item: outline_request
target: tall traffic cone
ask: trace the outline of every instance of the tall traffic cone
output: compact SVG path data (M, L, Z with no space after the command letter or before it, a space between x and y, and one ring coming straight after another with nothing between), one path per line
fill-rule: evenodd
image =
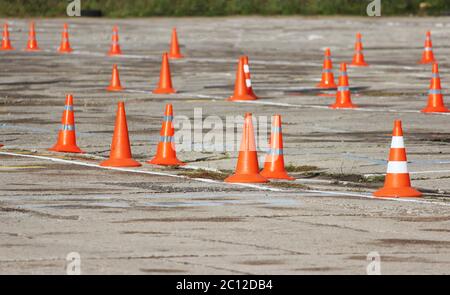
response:
M362 41L362 37L360 33L357 33L356 38L355 48L355 52L351 65L356 66L368 66L364 59L363 48Z
M236 75L234 94L226 100L232 101L237 100L255 100L255 97L251 95L247 87L247 85L244 67L244 57L240 57L239 60Z
M73 100L73 96L70 94L66 94L66 101L65 106L62 117L62 123L60 131L59 129L58 139L57 143L53 147L47 150L59 152L78 153L83 153L83 151L77 146L76 141L75 122L74 117Z
M41 49L38 46L37 40L36 39L35 26L34 22L31 22L29 26L29 36L26 49L24 50L29 51L37 51Z
M404 144L403 137L402 124L400 120L395 120L394 125L393 134L386 177L384 187L375 192L374 191L374 196L381 197L402 198L400 197L419 197L423 194L411 187L410 178L407 166L406 150Z
M171 40L170 51L168 57L172 59L179 59L184 57L181 53L179 47L178 39L177 34L176 28L173 28L172 33Z
M9 28L7 23L5 23L3 27L2 43L1 44L0 51L13 50L15 50L14 49L11 44L11 42L9 36Z
M63 27L62 38L58 52L63 53L69 53L73 51L73 49L71 48L69 40L68 25L66 22Z
M173 109L172 104L167 104L165 110L162 126L160 132L160 140L157 147L157 151L155 157L146 163L158 165L173 166L185 165L186 164L177 159L174 138L175 133L173 125Z
M108 53L109 56L119 55L123 54L122 53L119 43L119 40L118 27L116 26L113 27L112 41L110 49Z
M236 183L264 183L269 181L265 177L260 174L259 169L258 160L255 141L254 131L252 121L252 113L246 113L244 120L243 132L240 147L237 165L236 168L235 173L225 179L225 182Z
M243 56L244 67L243 65L245 75L247 90L250 96L254 97L255 99L259 99L258 98L254 92L252 86L251 76L250 74L249 61L248 56Z
M109 91L119 91L123 90L123 87L121 85L118 68L116 64L113 65L112 75L109 86L106 89Z
M270 141L270 148L268 154L266 155L264 167L260 174L264 177L270 179L281 179L294 180L295 178L289 176L285 170L283 148L282 130L281 123L281 115L275 115L272 119L272 127Z
M176 93L176 91L173 87L172 84L170 68L168 59L168 55L167 53L163 53L162 58L162 63L160 71L160 79L157 88L153 90L154 95L155 94L169 94Z
M329 89L330 88L336 88L337 86L335 83L332 69L333 69L331 57L331 52L329 48L325 48L324 60L323 65L321 82L317 84L317 87Z
M431 36L431 32L427 30L425 43L421 61L418 63L422 64L426 64L435 62L435 59L432 46Z
M446 108L443 101L443 96L441 88L441 82L439 74L438 64L434 62L432 69L432 77L430 82L430 86L428 100L428 105L420 112L428 113L445 112L449 112L449 109Z
M329 107L334 109L341 108L356 108L357 106L352 103L349 85L347 72L347 68L345 63L341 63L340 69L341 73L339 78L338 89L337 87L336 98L336 102L332 105Z
M110 155L109 159L104 161L100 163L100 166L117 167L137 167L142 165L133 159L130 146L128 130L125 109L124 102L120 101L118 104L115 127L111 146Z

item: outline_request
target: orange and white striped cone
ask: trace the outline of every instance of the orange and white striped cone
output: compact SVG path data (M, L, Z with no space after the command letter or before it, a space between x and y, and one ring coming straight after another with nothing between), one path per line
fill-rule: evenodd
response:
M29 36L26 49L24 50L29 51L39 51L40 49L38 46L37 40L36 39L35 26L34 22L31 22L29 26Z
M118 28L119 27L115 26L113 28L112 40L111 47L108 53L109 56L119 55L123 54L122 53L119 43L119 39Z
M427 64L435 62L435 58L434 56L431 38L431 33L429 30L426 34L426 38L423 52L421 61L418 63L423 64Z
M5 23L3 27L2 43L1 44L0 51L14 50L14 48L12 47L9 35L9 28L7 23Z
M403 138L402 124L400 120L395 120L394 125L393 134L386 177L385 180L384 187L373 193L375 197L381 197L400 198L415 197L420 197L422 194L411 186L410 178L407 166L407 160L406 151Z
M329 107L334 109L347 108L356 108L357 106L352 103L347 72L347 68L345 63L341 63L340 71L341 71L337 90L336 95L336 102L332 105Z
M246 77L244 69L244 57L240 57L239 60L236 75L234 94L227 99L228 101L243 100L255 100L255 97L251 95L250 94L248 90Z
M259 170L259 166L257 153L255 141L254 130L252 120L252 113L246 113L244 120L244 124L238 159L235 171L235 173L224 180L225 182L234 183L263 183L268 182L268 179L261 175Z
M321 81L317 86L317 87L326 89L335 88L337 87L334 80L332 60L331 59L331 52L329 48L325 48L324 58Z
M68 24L65 23L63 27L62 38L59 49L58 50L59 53L69 53L73 51L73 50L70 45L69 38L68 28Z
M266 156L265 161L264 167L260 174L266 178L271 179L279 179L294 180L295 178L289 176L286 171L284 162L283 141L282 137L281 116L276 114L272 119L272 125L270 141L270 148Z
M421 110L421 112L426 113L442 113L449 112L449 109L446 108L443 101L443 96L441 86L441 81L439 73L438 64L434 62L432 69L432 77L430 83L428 101L428 106Z
M368 66L368 65L365 61L363 52L362 37L360 33L357 33L356 37L355 52L351 65L354 66Z
M62 117L62 123L60 131L59 129L58 139L57 143L51 148L47 150L59 152L76 153L83 153L83 151L77 146L76 141L75 122L74 117L73 100L73 96L70 94L66 94L66 101L65 106Z
M253 90L251 78L249 65L249 61L248 56L243 56L243 60L244 64L243 66L245 75L247 89L250 96L254 97L255 99L259 99L258 98L254 92Z
M160 133L160 140L158 144L157 151L155 157L146 163L151 164L169 166L175 166L186 165L181 161L177 159L174 138L175 133L173 125L173 109L172 104L167 104L166 107L161 130Z

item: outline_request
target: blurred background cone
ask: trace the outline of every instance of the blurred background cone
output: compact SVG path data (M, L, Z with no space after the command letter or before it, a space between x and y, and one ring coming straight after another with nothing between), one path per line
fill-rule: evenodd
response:
M243 56L243 61L244 65L243 66L245 75L247 90L248 94L254 98L254 99L258 99L258 98L254 92L253 89L252 84L250 71L249 62L248 56Z
M340 71L341 71L339 79L339 82L336 94L336 102L332 105L329 107L334 109L341 108L356 108L357 106L352 103L349 85L347 70L346 64L345 63L341 63Z
M63 53L69 53L73 51L70 45L69 38L68 28L68 24L65 23L63 27L62 38L58 52Z
M435 59L432 46L431 36L431 32L429 30L426 34L426 38L423 52L421 61L418 63L423 64L435 63Z
M12 47L9 35L9 28L7 23L5 23L3 27L2 41L1 45L0 50L5 51L10 50L14 50L14 48Z
M29 26L29 35L27 45L25 50L28 51L37 51L41 49L38 46L37 40L36 39L35 26L34 22L31 22Z
M421 112L426 113L435 113L450 112L445 106L443 100L443 96L441 86L441 80L440 78L438 64L434 62L432 69L432 77L430 83L428 101L428 106L421 110Z
M360 33L357 33L356 37L355 52L351 65L354 66L368 66L368 65L365 61L363 52L362 37Z
M317 87L327 89L332 88L336 88L337 86L335 83L334 79L332 62L331 57L331 52L329 48L325 48L324 58L321 81L317 86Z
M107 88L108 91L120 91L124 89L121 85L118 68L116 64L113 65L112 75L109 86Z
M179 59L184 57L181 53L180 51L177 34L176 28L173 28L172 32L171 41L170 51L168 57L172 59Z
M123 54L122 53L119 43L119 40L118 27L114 25L113 30L112 37L112 41L110 49L108 53L109 56L119 55Z
M168 55L167 53L163 53L162 58L162 63L160 73L160 79L157 88L153 90L154 95L155 94L169 94L176 93L176 90L173 88L172 83L171 76L170 67L168 59Z
M255 97L251 95L248 89L245 75L244 66L245 60L244 62L244 57L240 57L239 60L236 75L236 77L234 93L231 97L228 98L229 101L238 100L255 100Z
M132 156L129 138L124 102L120 101L118 104L115 127L111 146L110 155L109 159L104 161L100 163L100 166L119 167L137 167L142 165L133 159Z

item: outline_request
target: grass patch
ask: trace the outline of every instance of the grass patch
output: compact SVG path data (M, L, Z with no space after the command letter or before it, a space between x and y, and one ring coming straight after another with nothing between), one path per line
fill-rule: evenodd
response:
M286 171L289 172L302 172L300 173L315 171L319 169L317 166L304 165L296 166L298 165L289 164L285 166Z
M228 174L212 171L201 169L197 169L199 170L184 170L178 175L182 175L191 178L200 178L216 180L221 181L225 180L226 177L228 177Z
M310 188L308 186L301 184L293 182L281 181L277 181L275 182L270 182L269 181L268 186L279 188L294 189L296 189L309 190Z

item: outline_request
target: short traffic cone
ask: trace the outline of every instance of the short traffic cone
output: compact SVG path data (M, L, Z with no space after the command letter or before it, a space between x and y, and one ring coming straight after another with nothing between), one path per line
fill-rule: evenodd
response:
M121 85L118 68L116 64L113 65L112 75L109 86L107 88L108 91L120 91L124 89Z
M362 41L362 37L360 33L357 33L356 38L355 48L355 52L351 65L356 66L368 66L364 59L363 48Z
M254 92L252 86L251 76L250 74L249 61L248 56L243 56L244 67L243 65L246 81L247 90L250 96L254 97L255 99L259 99L258 98Z
M345 63L341 63L340 69L341 73L339 79L339 83L336 94L336 102L332 105L329 107L334 109L341 108L356 108L357 106L352 103L349 85L347 72L347 68Z
M279 179L294 180L295 178L289 176L286 171L284 163L283 142L282 136L281 117L280 115L275 115L272 119L272 127L270 141L270 148L268 154L266 155L264 167L260 174L264 177L270 179Z
M317 87L328 89L331 88L336 88L337 86L335 83L332 69L333 69L331 57L331 52L329 48L325 48L324 60L323 65L321 82L317 84Z
M179 47L178 39L177 34L176 28L173 28L172 33L170 51L168 57L172 59L179 59L184 57L181 53Z
M264 183L269 181L265 177L260 174L259 169L258 160L255 141L254 131L252 121L252 114L248 112L245 116L244 121L243 132L240 147L238 159L236 169L234 174L226 178L224 182L235 183Z
M29 26L29 36L26 49L24 50L29 51L37 51L41 49L38 46L37 40L36 39L35 26L34 22L31 22Z
M443 96L441 88L441 82L439 74L438 64L434 62L432 69L432 78L430 84L429 94L428 99L428 105L420 112L427 113L449 112L449 109L446 108L443 101Z
M112 41L110 49L108 53L109 56L119 55L123 54L122 53L119 43L119 40L118 27L114 25L113 30Z
M400 120L395 120L394 125L393 134L386 177L384 187L374 193L374 196L379 197L389 197L393 198L410 197L419 197L423 194L411 187L410 178L407 166L407 160L403 137L402 124Z
M104 161L100 163L100 166L115 167L137 167L142 165L133 159L130 146L128 130L125 109L124 102L120 101L118 104L115 127L111 146L110 155L109 159Z
M47 150L59 152L78 153L83 153L83 151L77 146L76 141L75 122L74 117L73 100L73 96L70 94L66 94L66 101L65 106L62 117L62 123L60 131L59 129L58 140L54 146Z
M70 45L69 38L68 28L68 24L65 23L63 27L62 38L58 52L63 53L69 53L73 51L73 50Z
M426 34L426 38L423 52L421 61L418 63L422 64L426 64L435 62L435 59L432 46L431 36L431 32L429 30Z
M171 76L170 67L168 59L168 55L167 53L163 53L162 58L162 63L160 73L160 79L157 88L153 90L154 95L155 94L169 94L176 93L176 90L173 88L172 83Z
M1 44L0 51L14 50L14 49L11 44L11 42L9 36L9 28L7 23L5 23L3 29L2 42Z
M151 160L146 163L158 165L173 166L185 165L186 164L177 159L174 138L175 131L173 125L173 109L172 104L167 104L165 110L162 126L160 133L160 140L158 144L157 149L156 156Z
M248 89L247 86L244 68L244 57L240 57L239 60L236 75L234 94L226 100L232 101L237 100L255 100L255 97L250 94Z

